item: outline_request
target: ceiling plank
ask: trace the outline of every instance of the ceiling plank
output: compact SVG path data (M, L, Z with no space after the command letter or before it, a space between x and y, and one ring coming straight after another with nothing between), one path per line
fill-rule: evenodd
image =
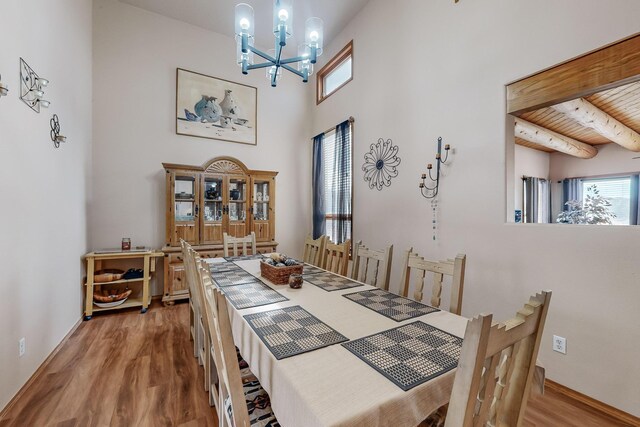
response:
M640 34L636 34L628 38L530 76L507 85L507 113L515 115L563 102L580 97L585 97L600 91L609 89L640 80Z
M574 120L584 126L590 128L615 143L629 150L636 152L640 151L640 134L592 104L583 98L573 100L569 101L550 107L555 110Z
M515 118L515 136L534 144L576 157L586 159L592 158L596 156L598 151L595 147L541 127L519 118Z

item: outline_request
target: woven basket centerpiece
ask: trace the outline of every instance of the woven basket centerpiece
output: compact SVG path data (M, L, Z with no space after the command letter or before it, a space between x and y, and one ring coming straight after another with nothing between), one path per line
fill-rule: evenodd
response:
M289 278L291 274L302 274L303 268L303 264L292 258L277 253L273 253L270 257L263 260L260 263L261 276L278 285L288 284Z

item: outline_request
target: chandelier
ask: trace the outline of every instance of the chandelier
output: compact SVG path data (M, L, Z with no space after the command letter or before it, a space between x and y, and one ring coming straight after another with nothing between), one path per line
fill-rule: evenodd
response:
M266 53L254 47L255 36L254 13L253 8L245 3L238 4L235 9L235 32L237 44L237 62L245 75L252 69L266 68L266 75L271 83L271 87L275 87L284 69L297 75L306 83L313 72L313 65L322 53L323 41L323 21L319 18L308 18L305 23L305 41L298 46L298 56L286 59L282 57L282 52L287 43L287 39L293 35L293 0L274 0L273 19L273 31L275 38L275 48ZM267 61L254 64L254 54ZM291 66L297 63L297 69Z

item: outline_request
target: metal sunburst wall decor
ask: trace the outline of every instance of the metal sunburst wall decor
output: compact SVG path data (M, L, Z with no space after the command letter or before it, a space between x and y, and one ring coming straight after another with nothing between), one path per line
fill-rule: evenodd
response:
M380 191L385 186L389 187L391 183L391 178L397 177L398 173L397 167L401 163L401 159L397 156L399 148L398 145L394 146L391 139L384 140L380 137L376 144L371 144L369 152L365 153L365 162L361 169L364 171L364 179L369 185L370 189L376 188Z

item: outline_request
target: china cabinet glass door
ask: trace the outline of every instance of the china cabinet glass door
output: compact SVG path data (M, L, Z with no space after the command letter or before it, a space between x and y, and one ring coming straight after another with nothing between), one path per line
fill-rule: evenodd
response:
M255 232L257 241L266 241L271 240L271 233L270 226L272 218L272 202L271 180L269 179L254 178L253 181L252 204L252 209L253 231Z
M227 200L228 231L229 235L236 237L243 237L248 234L246 225L247 221L248 183L247 177L243 176L233 177L228 177Z
M197 243L198 237L197 219L199 214L198 187L198 183L195 175L184 174L177 174L174 176L173 195L174 213L173 218L176 241L183 239L190 243Z
M225 211L225 207L223 198L224 190L224 177L215 175L204 175L202 184L202 203L203 209L201 215L201 233L200 244L215 244L222 243L223 229L223 216Z

